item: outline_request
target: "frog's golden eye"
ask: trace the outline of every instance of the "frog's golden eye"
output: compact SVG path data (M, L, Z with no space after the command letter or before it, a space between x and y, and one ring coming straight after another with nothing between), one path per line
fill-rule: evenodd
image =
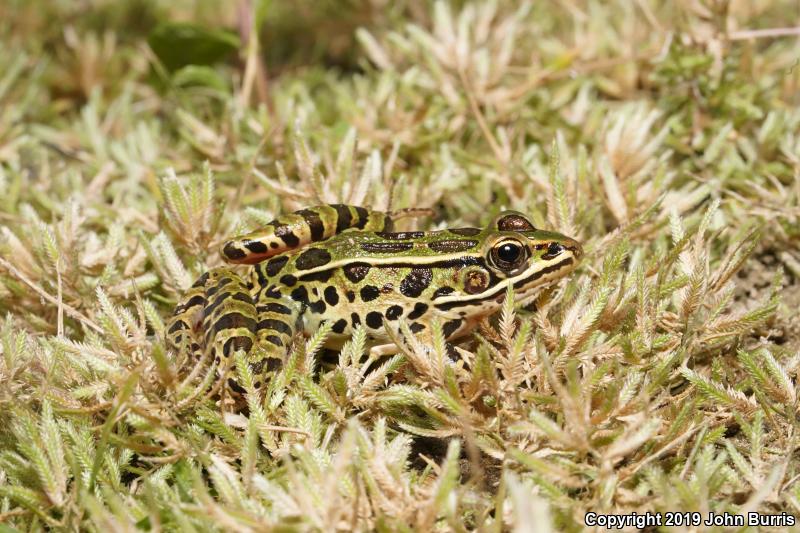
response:
M502 271L511 271L517 269L524 263L527 258L527 249L522 243L517 240L511 239L506 239L499 242L493 246L490 253L490 257L493 264Z

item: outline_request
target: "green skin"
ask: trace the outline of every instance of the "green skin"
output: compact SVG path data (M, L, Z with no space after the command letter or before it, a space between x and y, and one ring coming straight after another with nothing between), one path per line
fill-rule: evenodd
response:
M262 388L271 373L279 369L296 332L313 333L326 321L333 326L326 346L337 347L351 335L355 326L365 325L370 346L390 342L389 329L398 337L400 320L405 320L413 334L428 336L432 320L440 320L446 339L455 339L471 331L482 318L496 311L502 304L508 286L512 285L517 301L529 300L545 287L567 275L576 267L583 250L578 242L564 235L536 229L522 213L509 211L500 214L485 228L459 228L439 231L391 233L391 218L387 214L352 206L334 205L309 208L277 219L258 231L225 243L220 253L230 262L255 265L243 276L226 267L214 269L200 277L181 301L167 327L168 343L175 349L187 349L227 369L236 350L244 351L256 379L256 388ZM234 393L242 390L232 378L228 382Z

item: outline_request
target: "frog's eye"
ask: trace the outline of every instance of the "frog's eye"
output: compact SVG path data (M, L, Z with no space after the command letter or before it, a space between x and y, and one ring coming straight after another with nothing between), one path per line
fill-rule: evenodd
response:
M490 254L493 264L502 271L511 271L519 268L527 258L527 248L519 241L512 239L507 239L497 243L491 250Z

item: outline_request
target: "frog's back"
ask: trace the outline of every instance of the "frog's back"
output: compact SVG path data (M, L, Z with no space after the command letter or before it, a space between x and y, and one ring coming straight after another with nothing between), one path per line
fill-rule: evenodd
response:
M348 337L359 324L366 325L370 340L387 340L385 326L397 331L400 318L406 320L413 333L425 331L432 318L440 319L446 337L453 338L470 330L478 320L495 310L504 296L507 283L513 281L525 282L524 273L530 270L538 244L536 232L498 231L495 226L483 230L476 228L456 228L431 232L376 232L346 231L322 243L276 257L256 267L256 284L280 293L300 307L305 332L313 332L325 321L331 321L334 335ZM506 272L493 263L491 246L505 239L519 244L521 261L516 272ZM542 276L542 283L554 277L557 270L574 264L572 259Z
M425 322L436 310L433 304L436 298L456 292L458 273L462 268L480 263L480 230L475 228L459 228L432 232L375 232L347 231L320 244L276 257L256 266L256 284L277 290L304 309L304 328L308 333L316 330L323 321L331 321L334 336L348 337L357 325L364 324L369 330L369 338L377 340L385 340L384 323L388 326L396 325L401 317L408 321L412 331L419 332L425 329Z

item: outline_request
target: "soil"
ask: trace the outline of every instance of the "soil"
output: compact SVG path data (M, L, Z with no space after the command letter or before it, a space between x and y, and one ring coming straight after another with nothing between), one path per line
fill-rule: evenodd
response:
M780 294L780 301L776 315L760 333L791 353L800 352L800 280L782 263L774 249L766 249L759 252L747 261L737 275L734 310L752 309L756 304L768 300L775 273L782 268L784 272Z

